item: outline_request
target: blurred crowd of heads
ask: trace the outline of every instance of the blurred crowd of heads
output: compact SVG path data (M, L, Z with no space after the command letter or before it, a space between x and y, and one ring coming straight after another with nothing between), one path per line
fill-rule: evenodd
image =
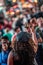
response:
M36 26L43 27L43 4L39 9L38 5L37 7L27 8L23 8L21 12L17 5L17 3L14 4L10 7L8 6L7 5L5 14L7 14L7 18L6 19L2 10L0 13L0 31L2 29L6 29L6 32L8 32L13 29L13 30L18 32L19 31L18 27L19 28L22 30L23 29L24 30L22 27L21 29L21 25L23 27L23 25L26 30L25 31L29 32L29 30L33 25L34 29ZM15 5L16 5L16 6L15 7ZM1 34L1 33L0 32L0 34Z

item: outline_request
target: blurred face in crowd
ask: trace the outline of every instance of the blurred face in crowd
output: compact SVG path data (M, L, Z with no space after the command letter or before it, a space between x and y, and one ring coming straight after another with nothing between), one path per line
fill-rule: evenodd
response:
M34 18L30 20L30 22L31 26L36 27L37 26L37 22L36 18Z
M3 51L7 51L8 49L8 40L3 39L1 40L2 44L2 49Z
M43 18L41 17L37 19L37 22L39 27L43 27Z
M32 13L36 13L36 9L34 7L32 10Z
M19 27L14 31L18 33L21 31Z
M41 12L43 12L43 4L41 7Z
M15 12L16 16L18 16L20 15L20 11L18 10L16 10L16 14Z
M28 24L25 24L26 32L30 32L30 23L26 23Z

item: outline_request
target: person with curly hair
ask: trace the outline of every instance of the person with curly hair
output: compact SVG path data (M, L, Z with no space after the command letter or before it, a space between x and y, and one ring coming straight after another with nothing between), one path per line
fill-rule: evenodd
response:
M36 61L34 57L35 57L35 53L33 49L32 43L30 43L30 40L33 42L31 38L31 35L29 33L25 32L20 32L16 37L16 38L13 45L14 45L12 51L9 53L7 65L37 65Z

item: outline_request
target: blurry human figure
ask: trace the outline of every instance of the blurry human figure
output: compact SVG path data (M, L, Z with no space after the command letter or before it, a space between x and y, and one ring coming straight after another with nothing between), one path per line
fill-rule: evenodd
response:
M37 27L37 22L36 18L34 18L30 20L30 24L35 28Z
M43 4L40 8L41 12L43 12Z
M30 20L31 28L33 25L33 29L34 28L37 39L38 42L42 42L42 40L40 36L36 31L36 30L38 27L39 22L38 24L36 18L34 18Z
M40 37L38 45L38 50L36 56L36 58L38 65L43 65L43 18L42 17L37 19L38 27L37 26L36 31Z
M4 30L6 32L2 35L4 36L7 36L9 39L10 42L13 34L14 33L9 32L11 31L11 27L8 25L7 24Z
M43 30L43 18L42 17L37 19L38 27L36 31L40 34L40 35L43 40L43 32L42 34Z
M22 14L26 14L25 15L27 19L27 22L30 18L31 20L31 17L29 9L25 9L27 10Z
M13 24L12 22L12 27L15 28L16 23L18 19L15 14L13 18L12 16L12 20Z
M32 35L32 39L34 43L33 47L34 49L35 54L36 53L38 48L38 41L36 35L35 29L33 25L31 23L30 25L30 34ZM31 20L29 21L31 22ZM33 18L33 20L34 20L34 19Z
M8 55L10 51L9 45L9 41L7 36L3 36L1 39L2 47L2 49L0 53L0 65L7 65L7 61Z
M23 22L23 18L21 18L19 17L15 25L16 26L20 27L21 31L22 30Z
M36 12L36 8L34 8L36 7L32 8L32 14L35 14Z
M22 31L20 29L17 25L14 30L15 33L14 34L11 39L12 44L14 44L15 39L17 35L18 34Z
M30 33L30 20L28 23L24 25L25 29L25 33L26 32Z
M31 35L25 32L23 32L19 33L16 37L14 42L14 46L8 57L8 65L25 65L23 64L28 65L37 65L36 60L34 60L35 54L34 50L32 46L32 41L31 43L32 39L31 41ZM34 46L34 43L33 44Z

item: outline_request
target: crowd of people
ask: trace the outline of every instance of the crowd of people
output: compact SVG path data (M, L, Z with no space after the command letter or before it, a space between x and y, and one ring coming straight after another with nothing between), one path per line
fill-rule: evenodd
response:
M33 7L30 9L26 8L22 9L22 11L20 11L20 9L16 6L18 8L14 9L14 5L13 3L13 7L11 7L7 6L6 9L6 11L7 12L1 11L0 14L0 65L25 65L23 64L28 65L43 65L43 4L41 7L40 5L40 9L37 5L37 7ZM7 14L6 16L6 12L8 13L9 9L10 11L9 13L11 14ZM14 12L10 13L12 10Z

